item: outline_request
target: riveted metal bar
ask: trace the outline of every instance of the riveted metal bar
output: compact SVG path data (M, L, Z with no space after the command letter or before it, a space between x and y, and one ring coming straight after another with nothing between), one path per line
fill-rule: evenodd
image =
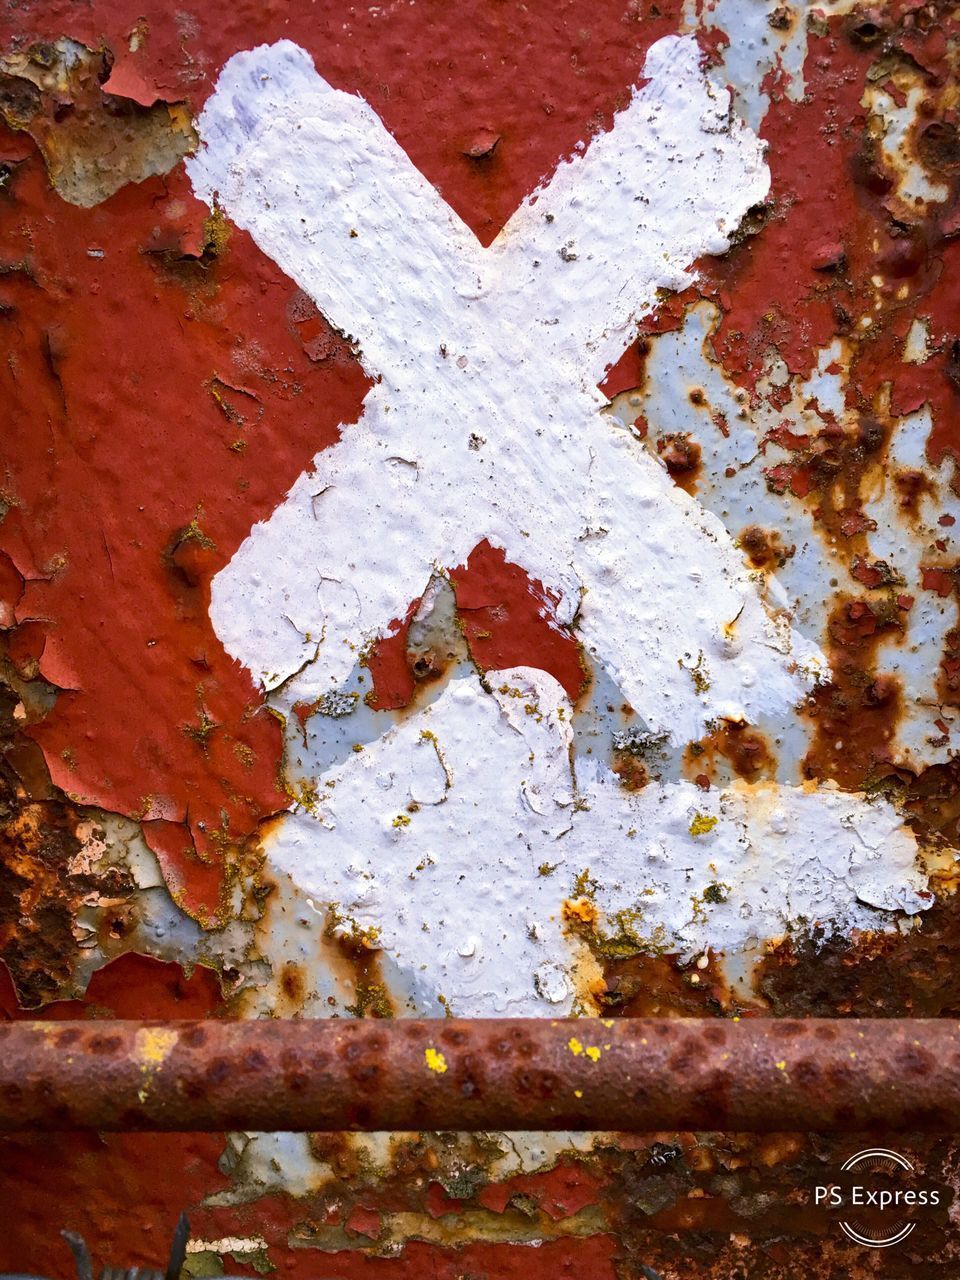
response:
M949 1130L960 1124L960 1023L952 1020L744 1020L696 1019L564 1020L339 1020L23 1022L0 1025L0 1129L199 1130L620 1130L695 1129L763 1131Z

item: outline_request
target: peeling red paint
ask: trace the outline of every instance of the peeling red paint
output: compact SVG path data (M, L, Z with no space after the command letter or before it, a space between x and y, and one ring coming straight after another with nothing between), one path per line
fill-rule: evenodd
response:
M178 964L131 952L122 955L94 973L82 1000L63 1000L55 1001L25 1015L19 1008L14 987L5 966L0 961L0 1015L6 1018L23 1017L64 1020L92 1017L135 1018L147 1017L177 1019L204 1017L214 1014L223 1002L218 978L211 970L198 966L188 978Z
M530 582L523 570L509 563L501 551L484 542L473 551L466 565L451 572L460 619L474 660L481 670L497 670L532 662L535 654L536 665L549 672L563 685L571 700L576 701L587 679L579 648L571 632L557 623L553 615L555 604L540 584Z
M45 677L62 690L50 716L34 729L56 784L78 798L139 817L184 825L201 858L217 858L217 840L240 840L287 800L275 783L281 736L243 671L222 652L208 617L209 580L245 536L252 520L268 511L314 453L357 411L365 382L349 355L328 363L321 378L286 330L286 309L292 288L238 231L208 264L152 251L153 233L168 206L191 203L182 175L128 189L90 211L68 207L45 188L41 165L33 158L18 166L12 187L18 216L4 219L5 255L31 265L3 279L7 324L16 329L17 366L6 366L15 438L23 441L4 481L11 507L1 533L11 559L27 580L16 618L38 620L21 635ZM209 386L217 375L228 376L246 391L242 421L227 418ZM43 450L27 447L39 417L50 445ZM158 833L156 844L172 867L180 854ZM185 543L181 529L201 528L203 543ZM177 540L190 551L189 561L168 551ZM217 888L210 884L195 896L204 902ZM100 245L106 257L89 256Z

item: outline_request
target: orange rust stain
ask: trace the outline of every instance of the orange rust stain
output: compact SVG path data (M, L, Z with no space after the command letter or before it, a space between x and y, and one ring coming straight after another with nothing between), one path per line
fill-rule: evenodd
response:
M688 775L698 780L701 774L710 782L716 770L718 756L726 760L736 775L749 782L775 778L777 761L773 748L763 733L743 722L722 719L713 733L688 746L684 755L684 766Z
M697 491L697 483L702 471L702 447L687 433L673 433L659 436L656 442L656 449L670 476L677 485L690 495L695 495Z
M634 754L628 751L614 751L612 766L613 771L618 777L622 786L627 790L634 791L642 789L650 780L650 775L644 762Z
M781 567L795 554L795 546L783 547L779 531L765 529L758 525L749 525L742 530L737 542L745 552L752 568L772 572Z
M759 1009L763 1006L750 992L743 994L731 987L716 956L708 954L705 964L684 964L677 955L638 954L624 959L601 957L605 984L598 998L603 1013L619 1017L684 1017L739 1014L749 1009Z
M902 614L893 598L868 601L847 597L836 605L830 616L828 656L833 680L816 688L808 697L804 713L812 723L813 741L803 763L805 776L812 779L830 778L849 789L858 790L890 771L897 728L902 711L902 688L896 676L876 674L876 653L883 638L902 631Z

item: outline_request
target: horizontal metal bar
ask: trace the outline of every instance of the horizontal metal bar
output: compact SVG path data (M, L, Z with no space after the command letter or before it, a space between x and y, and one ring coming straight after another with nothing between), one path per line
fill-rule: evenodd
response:
M504 1130L621 1130L689 1129L846 1131L960 1129L960 1023L952 1020L598 1019L552 1020L329 1020L212 1020L189 1022L10 1022L0 1025L0 1129L7 1130Z

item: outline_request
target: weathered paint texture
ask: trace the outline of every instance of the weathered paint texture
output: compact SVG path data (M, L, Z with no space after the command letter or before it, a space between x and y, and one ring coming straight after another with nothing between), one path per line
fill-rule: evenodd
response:
M0 322L7 336L0 553L0 939L6 1016L401 1016L405 1014L957 1014L958 688L958 249L960 17L952 4L679 0L258 5L43 2L0 6ZM842 1140L707 1135L234 1135L6 1141L0 1167L10 1224L0 1240L0 1266L69 1271L60 1226L84 1230L102 1262L160 1262L179 1209L192 1213L191 1275L277 1267L291 1275L639 1277L897 1274L901 1260L865 1256L799 1206L796 1191L851 1153ZM910 1276L954 1274L958 1237L948 1214L911 1238ZM952 1140L917 1139L904 1148L935 1177L955 1178Z

